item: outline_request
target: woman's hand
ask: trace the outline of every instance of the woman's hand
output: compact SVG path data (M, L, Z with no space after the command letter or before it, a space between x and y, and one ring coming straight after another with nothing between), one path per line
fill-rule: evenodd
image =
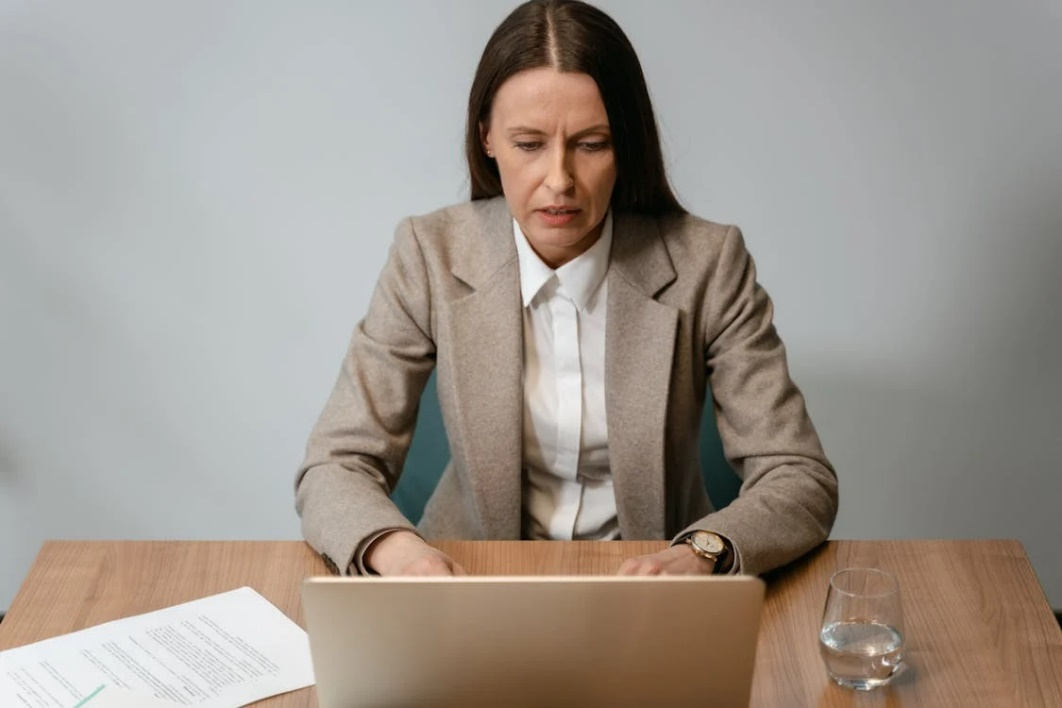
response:
M431 546L418 536L408 531L394 531L379 538L368 548L363 559L366 566L381 576L449 576L466 575L466 571L443 552Z
M715 562L699 556L685 543L681 543L659 552L627 559L621 566L617 575L641 576L668 575L708 575L713 573Z

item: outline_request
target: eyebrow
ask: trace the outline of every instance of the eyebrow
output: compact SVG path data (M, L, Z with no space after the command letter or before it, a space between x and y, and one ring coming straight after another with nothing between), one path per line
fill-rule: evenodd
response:
M570 137L574 138L596 132L610 134L610 127L606 124L598 124L576 132ZM544 131L527 126L518 126L507 129L506 132L510 135L524 134L541 135L547 135Z

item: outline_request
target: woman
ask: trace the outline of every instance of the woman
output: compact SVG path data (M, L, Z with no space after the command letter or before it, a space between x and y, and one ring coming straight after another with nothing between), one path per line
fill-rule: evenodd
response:
M338 382L309 440L307 455L296 482L296 500L306 539L337 572L393 574L461 574L463 570L424 539L672 539L666 551L625 561L621 574L761 573L798 557L827 538L837 510L837 482L787 368L784 349L772 324L772 308L738 230L690 216L676 201L667 182L652 107L637 56L621 29L605 13L576 0L533 0L518 7L496 30L484 50L471 90L466 138L473 201L402 222L365 317L355 330ZM416 530L390 500L411 439L419 398L433 366L452 456ZM724 450L743 481L740 496L723 510L714 510L702 484L696 438L709 382Z

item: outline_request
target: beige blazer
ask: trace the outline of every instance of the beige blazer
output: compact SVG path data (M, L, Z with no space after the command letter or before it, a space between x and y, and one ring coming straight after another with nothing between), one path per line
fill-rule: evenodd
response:
M658 218L616 213L609 271L606 336L606 405L610 458L621 534L624 539L671 539L694 528L711 529L731 539L737 551L737 570L755 575L797 558L827 538L837 511L837 482L797 389L789 377L784 348L772 323L772 304L755 279L755 270L739 230L683 214ZM420 395L433 367L452 456L418 526L427 539L519 539L521 531L522 381L522 319L518 263L509 210L502 198L458 205L401 223L363 321L357 325L335 387L309 439L306 456L296 478L296 503L306 540L335 568L359 567L363 548L384 529L413 527L390 500L411 441ZM743 481L739 497L723 510L714 510L702 482L697 438L707 382L711 384L718 427L726 455Z

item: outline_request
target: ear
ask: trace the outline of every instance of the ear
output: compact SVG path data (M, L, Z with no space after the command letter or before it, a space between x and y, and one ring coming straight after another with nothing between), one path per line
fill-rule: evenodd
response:
M493 151L490 144L489 133L489 129L487 125L481 121L478 125L480 141L484 151L489 156L493 156Z

